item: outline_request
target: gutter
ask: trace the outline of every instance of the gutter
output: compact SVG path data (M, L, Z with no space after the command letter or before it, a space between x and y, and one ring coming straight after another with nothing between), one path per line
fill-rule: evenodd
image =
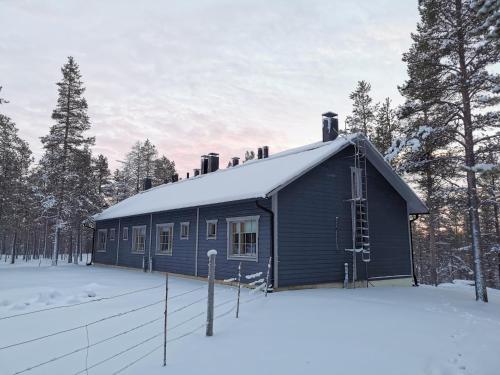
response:
M416 287L420 286L419 285L418 280L416 275L414 257L413 237L413 233L412 224L415 221L419 218L419 214L415 214L414 218L409 220L410 234L411 257L412 265L412 269L414 285Z
M270 235L271 239L270 253L271 259L271 273L270 277L271 281L270 283L273 287L274 290L274 264L275 260L273 256L274 254L274 236L275 230L274 226L275 222L274 217L275 215L273 211L263 206L256 199L255 203L257 207L269 213L270 214L271 224L271 231Z

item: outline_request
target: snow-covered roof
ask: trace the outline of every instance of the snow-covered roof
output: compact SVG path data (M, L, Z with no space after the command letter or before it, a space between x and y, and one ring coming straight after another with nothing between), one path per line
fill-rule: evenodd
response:
M95 220L102 220L184 208L204 206L214 204L248 199L267 198L294 180L348 146L358 135L354 134L347 136L342 136L333 141L327 142L320 142L277 153L264 159L252 160L240 165L172 183L164 184L139 193L108 208L99 214L95 215ZM407 184L403 182L379 154L376 163L372 162L389 181L394 180L397 186L392 184L408 203L409 213L424 213L428 210ZM369 143L368 149L373 149L367 156L372 161L374 147Z

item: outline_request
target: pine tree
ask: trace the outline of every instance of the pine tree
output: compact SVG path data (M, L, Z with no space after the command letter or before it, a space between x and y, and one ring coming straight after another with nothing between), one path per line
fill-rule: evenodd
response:
M388 151L393 142L399 135L401 128L400 123L395 110L391 106L391 98L386 98L383 103L377 106L374 123L374 130L372 140L373 143L380 152L384 154Z
M480 27L486 17L471 9L471 0L422 0L420 8L421 21L417 27L417 33L412 35L414 46L425 46L424 52L418 59L417 64L422 63L420 67L423 71L427 69L432 72L432 86L435 90L432 94L434 103L446 108L451 117L448 122L454 123L453 141L462 148L462 165L466 181L470 231L474 260L476 298L487 303L487 294L482 265L482 256L477 179L475 168L482 144L495 137L495 131L499 126L497 112L487 112L487 109L499 103L499 97L492 95L499 84L500 78L487 70L499 61L499 50L490 39L485 38L486 31ZM417 80L408 84L423 96L428 89L429 80Z
M0 233L3 237L2 246L2 252L6 252L6 238L9 230L11 233L11 263L15 263L17 243L19 232L28 221L28 216L29 212L27 208L30 201L28 183L28 174L30 165L32 161L31 152L27 143L18 136L18 130L10 118L0 113ZM0 104L7 103L7 101L2 99Z
M109 183L109 178L111 175L108 165L108 159L104 155L100 154L97 157L92 159L92 167L98 194L105 194L105 191L110 182Z
M372 98L370 97L371 85L363 80L358 82L355 90L351 93L349 97L353 102L353 107L352 114L345 119L346 127L348 132L353 133L361 132L371 139L373 123L375 118L376 107L372 103Z
M77 169L78 159L87 147L94 143L94 137L85 137L84 133L91 128L87 112L87 103L83 95L85 91L78 66L73 57L68 57L68 62L61 68L62 76L61 81L57 83L58 89L58 98L56 107L52 114L52 118L55 122L50 129L49 135L41 138L45 153L40 163L44 172L47 182L46 186L48 190L45 195L52 195L54 202L55 219L54 244L52 258L52 264L57 265L59 250L59 240L61 229L68 224L72 224L72 218L73 200L78 198L71 195L71 190L85 178L82 171Z
M171 161L164 155L154 161L153 185L159 185L168 182L172 182L173 176L176 172L175 166L175 162Z

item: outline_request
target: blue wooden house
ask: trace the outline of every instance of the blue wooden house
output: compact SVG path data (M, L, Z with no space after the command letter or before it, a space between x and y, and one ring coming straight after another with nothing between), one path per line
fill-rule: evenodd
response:
M323 141L271 155L266 147L259 150L257 159L240 164L235 158L231 167L218 170L218 154L202 156L201 170L192 177L148 189L106 209L95 217L94 263L163 271L184 275L207 277L207 250L217 249L216 279L227 279L235 276L241 261L244 273L266 272L271 258L271 278L274 289L344 282L345 263L348 263L349 280L372 280L412 277L412 256L410 215L427 213L427 208L412 190L393 170L371 143L361 134L338 136L338 121L335 113L323 114Z

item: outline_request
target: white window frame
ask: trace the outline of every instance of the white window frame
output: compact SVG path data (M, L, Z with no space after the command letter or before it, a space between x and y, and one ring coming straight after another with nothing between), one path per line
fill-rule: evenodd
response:
M236 217L226 218L227 226L227 260L234 260L253 261L258 262L259 240L259 223L260 215L254 216ZM251 255L236 255L232 254L232 241L231 224L241 222L249 221L252 220L256 221L256 249L255 254Z
M137 254L143 254L145 253L146 245L146 237L147 227L146 225L143 225L139 226L133 226L132 229L132 237L131 252ZM144 250L142 251L134 250L134 245L136 244L134 230L142 230L140 229L144 229Z
M180 225L180 239L183 240L188 240L189 238L190 223L188 222L181 222ZM183 232L183 227L187 227L187 233L184 237Z
M110 236L110 241L115 241L116 233L116 229L114 228L110 228L110 233L109 238Z
M159 223L161 224L156 224L156 252L155 250L156 255L166 255L171 256L173 252L173 248L174 228L174 223ZM169 228L170 232L169 233L169 249L166 250L168 251L161 251L160 248L160 228L163 227Z
M96 251L99 252L106 252L107 242L107 229L100 229L98 230L97 241L97 247ZM99 248L100 243L99 238L99 236L102 232L104 235L104 248Z
M217 238L217 233L218 219L213 219L209 220L206 220L206 239L209 240L216 240ZM209 236L209 228L210 224L214 224L215 226L215 235L212 237Z
M128 227L124 227L122 231L123 233L123 237L121 238L125 241L128 241Z

